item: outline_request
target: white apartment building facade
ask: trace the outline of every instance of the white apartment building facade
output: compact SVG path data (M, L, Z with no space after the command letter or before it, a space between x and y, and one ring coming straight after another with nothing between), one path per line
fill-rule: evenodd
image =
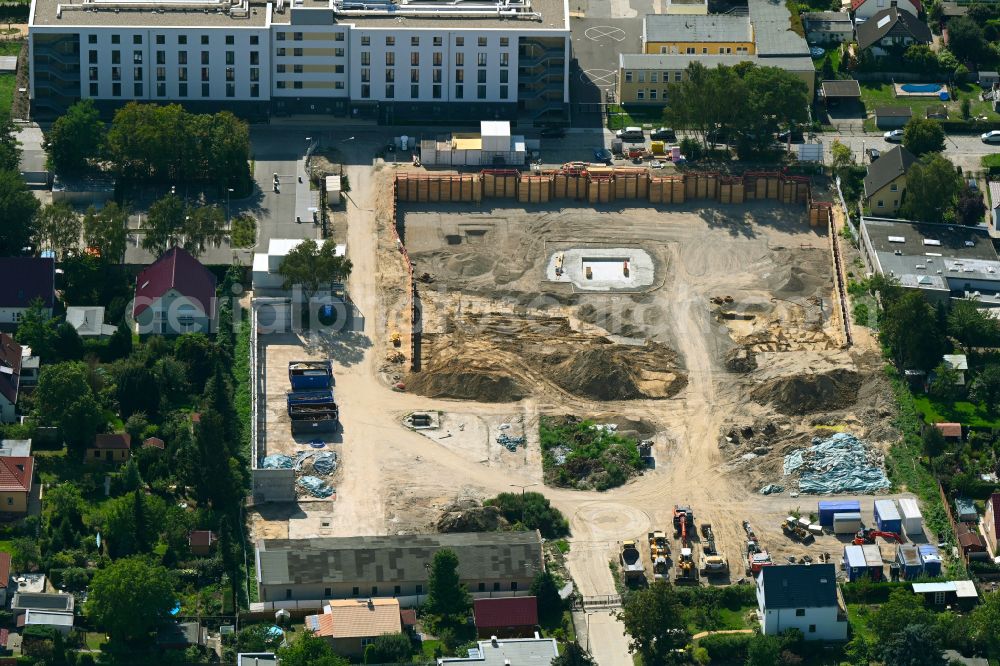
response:
M163 103L180 102L195 110L231 109L246 115L305 113L376 116L386 123L407 119L454 119L526 118L540 122L565 116L569 96L568 68L570 52L567 0L472 0L458 4L431 1L381 0L352 4L354 0L303 1L292 4L254 0L85 0L80 4L59 4L57 0L33 0L29 22L30 92L34 114L56 115L77 99L90 97L109 110L132 100Z

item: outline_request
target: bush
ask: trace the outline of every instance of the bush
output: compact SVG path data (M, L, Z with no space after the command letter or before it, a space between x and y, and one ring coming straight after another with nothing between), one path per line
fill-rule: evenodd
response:
M754 634L714 634L699 639L698 646L707 650L713 662L743 662L747 656L749 644Z
M567 536L570 532L568 522L559 510L552 506L547 498L540 493L533 492L525 493L503 493L493 498L484 501L484 506L497 506L506 520L512 524L519 523L529 529L538 529L547 540Z
M256 243L256 221L252 216L244 214L233 219L230 235L232 246L240 248L248 248L253 247Z

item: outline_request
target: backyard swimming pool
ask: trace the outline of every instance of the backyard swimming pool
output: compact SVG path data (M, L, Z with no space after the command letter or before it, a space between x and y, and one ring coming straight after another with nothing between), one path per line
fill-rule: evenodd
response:
M907 83L900 86L903 91L911 93L936 93L940 91L945 87L941 84L923 84Z

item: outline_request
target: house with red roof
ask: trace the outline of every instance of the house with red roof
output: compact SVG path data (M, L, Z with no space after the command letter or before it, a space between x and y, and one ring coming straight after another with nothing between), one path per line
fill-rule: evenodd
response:
M895 7L902 11L906 11L915 18L919 17L922 8L920 0L852 0L851 9L856 21L864 21L872 18L875 14L884 9Z
M6 607L8 599L8 590L10 589L11 577L10 575L12 562L12 557L10 553L6 552L0 552L0 607ZM0 640L0 645L3 645L4 641ZM16 584L13 589L16 590Z
M16 343L12 337L5 333L0 333L0 423L13 423L16 419L16 409L21 381L22 359L22 347Z
M1000 544L1000 492L993 492L986 502L986 508L983 520L983 529L990 549L994 556L1000 555L998 548Z
M181 248L174 247L141 272L136 280L133 316L138 334L178 335L185 333L200 332L209 333L216 314L216 277L190 254Z
M951 442L961 442L963 436L962 425L959 423L943 423L935 423L933 426L939 430L946 441Z
M40 300L45 314L51 316L55 298L55 266L54 259L50 257L0 257L0 293L0 324L17 324L34 301Z
M207 530L194 530L189 533L189 546L192 553L201 556L206 556L210 554L213 546L218 540L214 532Z
M479 638L489 638L493 636L503 638L534 637L538 620L537 599L533 596L520 597L475 599L473 610L475 624Z
M121 463L127 461L130 456L131 436L127 433L115 433L111 434L96 434L93 445L86 449L85 460L89 463L98 463L102 462L115 463Z
M34 467L34 457L0 457L0 513L26 514L28 509L28 498L32 487Z

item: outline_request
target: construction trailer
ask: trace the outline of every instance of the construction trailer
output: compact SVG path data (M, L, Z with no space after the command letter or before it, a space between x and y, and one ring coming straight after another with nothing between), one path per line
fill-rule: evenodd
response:
M881 499L874 502L874 516L876 524L881 531L888 532L892 532L898 534L902 534L902 519L894 501L890 499Z
M923 521L921 512L916 499L910 498L903 498L899 500L899 505L903 528L908 537L912 540L914 536L923 534Z
M860 502L856 501L830 500L818 501L819 522L822 526L832 528L834 525L834 515L838 513L860 513Z

